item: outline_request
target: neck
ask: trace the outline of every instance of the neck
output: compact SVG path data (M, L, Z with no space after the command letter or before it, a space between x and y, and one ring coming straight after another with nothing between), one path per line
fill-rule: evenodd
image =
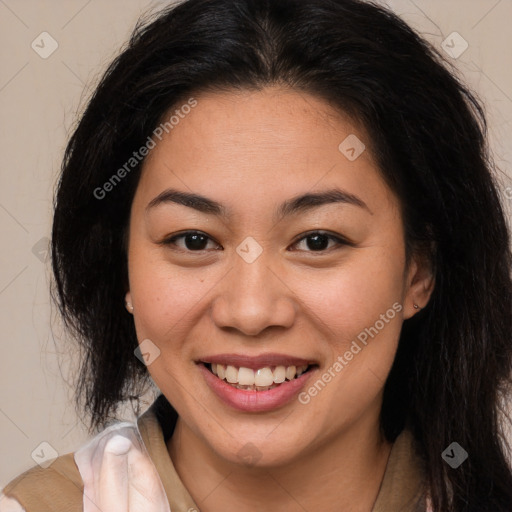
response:
M250 467L228 461L212 451L209 445L199 438L178 418L174 433L167 443L169 453L178 474L192 497L203 512L233 512L241 510L252 512L271 509L291 512L309 510L321 510L325 512L371 512L379 491L392 445L381 438L375 418L365 422L359 422L343 433L288 463L280 466L262 467Z

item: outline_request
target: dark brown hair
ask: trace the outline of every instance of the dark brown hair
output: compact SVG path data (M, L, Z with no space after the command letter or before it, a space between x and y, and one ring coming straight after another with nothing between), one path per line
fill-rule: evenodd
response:
M84 349L78 392L95 428L105 424L120 402L137 396L149 377L145 366L134 356L137 340L132 317L124 309L124 295L127 288L127 258L123 238L128 225L130 207L139 176L140 162L101 200L94 193L144 144L164 115L179 100L205 90L260 89L271 84L281 84L322 97L362 122L369 134L380 170L402 205L407 248L426 252L435 270L435 289L427 307L403 326L395 361L386 383L381 418L382 433L392 442L407 424L411 428L424 457L435 512L512 511L512 474L504 453L500 420L500 398L509 390L512 347L511 291L509 234L493 175L493 167L487 148L485 115L476 97L463 84L439 53L395 14L373 3L351 0L189 0L167 9L137 26L127 46L106 71L68 144L55 202L52 249L56 296L61 312ZM457 470L447 466L440 453L455 440L469 453L469 457Z

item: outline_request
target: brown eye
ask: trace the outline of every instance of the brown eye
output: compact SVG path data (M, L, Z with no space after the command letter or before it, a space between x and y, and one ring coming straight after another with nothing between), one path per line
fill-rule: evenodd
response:
M306 240L305 246L307 247L306 252L323 252L332 247L333 246L329 247L329 242L334 240L335 246L346 245L351 245L349 242L341 237L321 232L312 232L303 237L293 245L296 245Z
M199 232L191 231L170 237L161 242L164 245L173 245L178 247L183 250L192 252L206 250L208 242L211 238L204 234ZM176 241L183 238L184 243L183 245L177 244Z

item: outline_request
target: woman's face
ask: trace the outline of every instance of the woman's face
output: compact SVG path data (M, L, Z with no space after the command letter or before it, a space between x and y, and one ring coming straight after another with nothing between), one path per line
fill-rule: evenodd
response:
M366 134L323 101L312 96L276 87L257 92L198 94L195 107L182 109L180 118L150 152L146 160L132 206L129 233L129 300L133 305L136 331L153 380L179 413L184 428L215 455L233 462L272 465L292 461L343 435L377 429L383 386L393 361L403 320L414 314L413 301L423 307L427 301L428 275L414 261L406 269L403 225L397 199L384 182L371 155ZM192 201L177 193L199 196Z

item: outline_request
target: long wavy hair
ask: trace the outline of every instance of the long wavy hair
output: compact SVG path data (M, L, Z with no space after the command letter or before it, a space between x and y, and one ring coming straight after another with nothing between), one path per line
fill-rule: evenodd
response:
M139 397L149 378L146 367L133 355L137 344L133 320L123 305L128 283L126 243L130 207L144 160L136 164L102 199L95 194L150 136L166 114L185 99L203 91L256 90L278 84L318 96L361 122L369 133L373 152L381 173L401 202L407 252L419 251L432 262L436 284L428 306L403 325L395 360L385 385L381 419L382 433L392 442L405 427L411 428L425 462L433 511L512 511L512 479L503 427L503 405L510 388L512 318L509 234L488 145L486 119L480 100L462 82L450 63L394 13L373 3L353 0L187 0L139 21L128 44L106 70L68 142L55 198L52 241L53 295L66 324L83 348L76 402L90 417L90 429L103 427L122 402ZM455 440L470 456L457 470L447 466L440 453Z

